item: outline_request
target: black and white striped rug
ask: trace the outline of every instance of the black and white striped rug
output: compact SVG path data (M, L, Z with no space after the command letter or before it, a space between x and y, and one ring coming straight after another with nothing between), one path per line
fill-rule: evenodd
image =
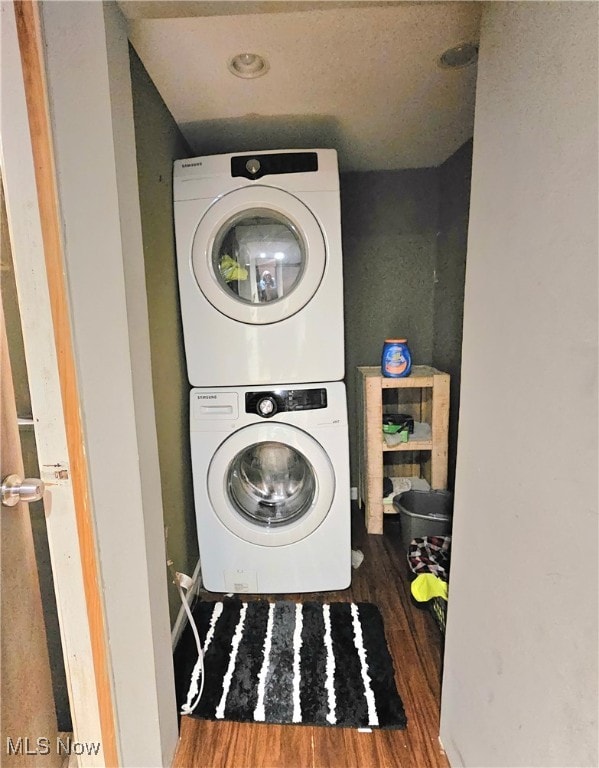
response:
M359 728L406 728L406 718L402 702L395 685L393 665L385 640L383 622L377 607L368 603L267 602L263 600L243 602L231 598L222 602L198 602L193 611L204 650L205 681L202 697L191 714L197 718L249 722L288 723ZM185 712L196 699L200 667L193 632L188 624L177 647L175 658L178 700Z

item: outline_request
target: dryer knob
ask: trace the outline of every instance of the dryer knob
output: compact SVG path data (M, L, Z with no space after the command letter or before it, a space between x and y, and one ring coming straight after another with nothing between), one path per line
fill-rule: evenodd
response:
M263 398L259 400L256 407L258 415L260 415L266 418L273 416L277 410L277 406L276 402L273 397L268 396Z
M249 173L254 174L258 173L261 167L260 161L254 158L246 161L246 168Z

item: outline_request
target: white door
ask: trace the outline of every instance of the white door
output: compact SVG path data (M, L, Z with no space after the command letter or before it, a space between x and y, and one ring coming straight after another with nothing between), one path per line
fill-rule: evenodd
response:
M269 422L248 426L236 432L219 446L211 462L208 472L208 490L213 510L227 528L245 541L266 546L280 546L300 541L318 528L329 512L335 494L335 479L333 467L325 450L315 439L302 430L289 425Z
M68 306L60 263L60 252L47 113L45 107L36 4L0 2L2 57L2 110L0 114L0 157L22 325L30 393L41 476L46 483L45 507L48 537L75 740L86 753L76 758L86 768L118 765L100 588L97 578L95 541L84 483L83 464L77 465L77 451L82 451L81 432L76 429L79 400L72 369L72 350L69 344ZM35 672L26 668L20 680L24 702L37 685ZM22 735L45 738L44 729L36 727L36 732ZM69 386L69 397L62 400L61 385ZM47 708L40 692L39 711ZM10 621L2 621L3 630L10 631ZM17 581L13 597L20 595ZM22 755L20 765L30 764ZM2 743L3 758L7 743ZM49 755L42 755L48 765ZM45 752L45 741L39 748Z
M240 322L259 325L279 322L297 313L312 299L322 280L326 264L326 247L322 231L314 215L298 198L284 191L262 186L236 190L220 197L207 211L201 220L194 235L192 250L192 267L198 286L210 303L224 315Z
M17 414L3 310L0 306L0 390L1 394L0 411L1 420L0 467L2 482L6 489L0 509L0 605L1 609L0 750L2 766L43 766L49 768L61 765L64 757L59 753L58 731L40 588L28 504L17 501L17 494L8 492L9 478L25 478L17 420Z

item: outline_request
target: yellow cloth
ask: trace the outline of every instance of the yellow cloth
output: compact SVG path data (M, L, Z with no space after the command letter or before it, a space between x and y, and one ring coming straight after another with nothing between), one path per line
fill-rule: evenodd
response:
M235 280L242 281L248 279L248 271L229 255L224 255L220 262L219 266L221 274L225 281L228 282Z
M447 601L448 593L448 587L447 583L443 581L432 573L425 573L417 576L415 580L411 583L411 591L414 599L420 602L425 602L439 596Z

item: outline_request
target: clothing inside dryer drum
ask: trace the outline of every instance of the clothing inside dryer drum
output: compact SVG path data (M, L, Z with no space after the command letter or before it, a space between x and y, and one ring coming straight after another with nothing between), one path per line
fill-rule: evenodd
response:
M227 481L228 492L231 500L239 512L250 521L267 526L287 524L299 518L311 507L316 489L315 473L312 466L305 456L286 444L275 442L261 442L252 445L240 452L230 464Z
M297 285L303 273L306 255L304 241L296 226L282 214L266 209L250 209L233 217L222 226L214 241L212 260L214 272L223 290L238 300L250 304L263 304L279 300L287 296Z

